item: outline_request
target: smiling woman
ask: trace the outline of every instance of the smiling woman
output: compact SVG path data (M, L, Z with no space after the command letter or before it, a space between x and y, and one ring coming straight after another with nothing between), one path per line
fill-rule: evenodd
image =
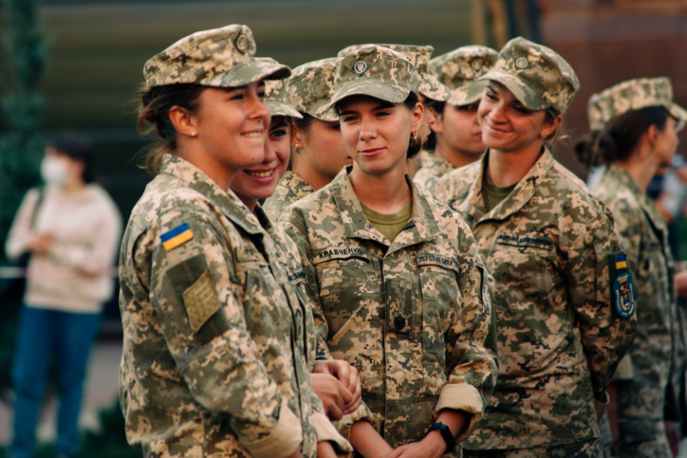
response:
M312 312L296 297L283 261L260 221L228 187L238 176L259 183L272 177L277 161L272 149L266 149L271 117L264 96L264 80L288 77L290 70L271 59L254 57L256 46L249 28L238 24L196 33L182 39L149 60L144 67L145 80L139 126L150 122L165 143L151 154L159 172L133 210L123 239L120 260L120 304L124 333L120 391L129 443L141 449L145 457L199 456L217 458L226 456L315 458L321 440L336 440L310 385L307 335L312 333ZM322 449L334 455L328 441ZM343 449L351 447L341 438Z
M279 221L299 247L309 294L318 309L317 329L333 357L347 360L359 371L364 400L374 416L371 424L353 415L342 421L350 423L350 443L365 457L380 456L395 448L389 456L418 457L461 456L455 445L469 435L487 405L497 372L494 354L484 345L491 326L489 277L463 220L413 184L407 173L406 158L421 149L417 134L423 120L423 107L418 101L418 77L416 69L401 54L381 46L367 45L352 48L337 63L333 103L339 114L344 143L353 161L328 185L292 205Z
M546 146L554 139L563 115L580 85L571 66L551 49L519 38L510 41L500 52L496 64L482 79L487 83L477 113L487 150L482 161L453 171L439 181L434 194L469 221L481 253L495 279L494 304L501 371L492 400L480 425L465 446L465 457L600 457L598 416L603 413L607 387L620 359L632 341L636 324L633 301L613 291L613 283L630 277L607 209L590 195L585 185L555 160Z

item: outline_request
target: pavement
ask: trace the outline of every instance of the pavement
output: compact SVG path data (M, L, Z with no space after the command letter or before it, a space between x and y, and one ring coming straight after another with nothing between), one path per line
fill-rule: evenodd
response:
M121 341L98 341L92 352L91 356L82 406L79 422L80 428L95 430L99 428L98 412L101 408L110 406L118 392L119 365L122 349ZM56 411L57 405L54 398L46 401L38 432L38 440L42 442L53 442L56 435ZM0 444L8 444L11 437L12 411L8 405L0 402Z

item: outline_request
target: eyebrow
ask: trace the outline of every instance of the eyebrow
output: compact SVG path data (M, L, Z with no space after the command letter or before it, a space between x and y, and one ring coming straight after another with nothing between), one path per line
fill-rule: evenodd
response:
M288 124L287 124L286 120L281 120L273 126L271 126L269 130L270 132L284 127L287 127Z

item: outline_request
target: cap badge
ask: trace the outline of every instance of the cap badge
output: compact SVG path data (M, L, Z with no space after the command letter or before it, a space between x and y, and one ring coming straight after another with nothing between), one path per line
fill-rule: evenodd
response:
M483 67L483 62L481 58L477 58L473 60L472 60L470 64L473 70L478 71Z
M528 67L528 59L525 57L520 57L516 59L515 64L517 68L523 69Z
M248 49L248 41L247 37L243 34L240 34L235 41L235 46L238 51L242 53L245 53Z
M358 59L354 64L351 70L356 74L356 75L361 76L367 71L370 66L367 62L361 59Z

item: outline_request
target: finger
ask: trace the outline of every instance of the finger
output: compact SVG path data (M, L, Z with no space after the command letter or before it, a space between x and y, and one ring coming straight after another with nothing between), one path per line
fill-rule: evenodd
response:
M389 453L382 458L396 458L400 456L402 456L401 455L405 449L405 445L400 447L393 450Z
M339 420L344 416L342 408L335 403L332 403L327 410L327 414L328 418L332 421L337 421Z
M346 388L352 393L354 393L360 389L360 380L358 370L353 366L347 364L348 376L349 381L347 385L345 384Z
M349 390L341 383L339 381L338 385L340 398L343 402L342 409L348 406L353 400L353 396Z
M350 383L350 377L351 367L346 361L340 360L334 360L331 368L333 371L333 373L344 386L348 387Z

